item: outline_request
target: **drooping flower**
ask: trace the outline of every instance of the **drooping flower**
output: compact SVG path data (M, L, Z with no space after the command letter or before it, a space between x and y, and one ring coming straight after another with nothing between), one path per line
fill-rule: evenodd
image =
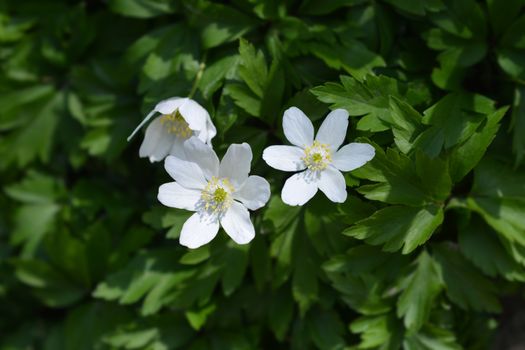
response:
M128 138L128 142L133 137L135 133L157 113L161 114L150 123L146 130L144 139L140 147L139 152L139 157L148 157L151 162L163 160L169 154L182 157L184 153L182 149L183 142L192 136L196 136L204 142L210 144L212 139L216 134L216 129L212 122L209 114L200 104L189 98L172 97L158 103L154 108Z
M246 244L254 238L255 232L248 210L257 210L266 204L270 196L270 190L269 183L263 178L259 176L249 176L252 157L251 147L246 143L230 145L221 162L211 147L194 137L184 142L185 159L174 156L168 156L165 161L165 169L175 181L161 185L158 194L158 200L163 204L170 207L188 210L196 212L184 223L179 239L181 244L190 248L197 248L211 241L216 236L220 225L230 237L238 244Z
M374 157L375 151L371 145L364 143L351 143L339 148L344 141L348 125L348 111L341 109L337 109L328 114L319 129L314 140L314 128L309 118L299 109L294 106L285 111L283 118L283 128L285 136L293 146L280 145L267 147L263 153L263 159L272 167L279 170L294 172L301 171L287 179L282 190L281 196L284 203L291 205L302 205L309 201L316 193L319 188L331 201L341 203L345 201L347 197L345 180L341 171L349 171L359 168Z

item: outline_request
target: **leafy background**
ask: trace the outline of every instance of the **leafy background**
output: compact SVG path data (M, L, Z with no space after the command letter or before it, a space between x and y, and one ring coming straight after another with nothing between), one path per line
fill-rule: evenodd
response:
M0 173L0 349L193 349L507 349L523 340L523 323L516 325L522 311L525 273L525 2L521 0L332 0L233 0L229 2L153 0L92 0L88 1L4 0L0 2ZM162 207L156 200L157 186L170 180L160 164L137 158L141 136L126 144L126 136L159 99L191 95L210 111L219 132L213 143L220 155L230 143L249 141L254 151L253 172L270 180L273 194L268 206L251 215L258 235L249 245L237 246L222 233L211 244L191 252L176 241L187 212ZM278 197L286 174L269 169L260 158L263 147L284 142L281 126L282 111L292 105L302 108L317 126L329 108L346 108L352 117L347 140L361 139L374 144L378 155L366 166L346 175L349 199L338 206L319 195L303 208L285 206Z

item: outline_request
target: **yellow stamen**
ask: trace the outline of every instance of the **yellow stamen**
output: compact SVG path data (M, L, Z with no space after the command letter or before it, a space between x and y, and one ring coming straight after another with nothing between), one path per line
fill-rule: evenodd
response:
M208 183L204 189L201 193L202 206L205 210L214 214L221 214L225 212L230 206L233 200L232 201L231 193L235 191L229 180L226 178L218 179L220 178L213 177Z
M324 170L332 162L332 158L331 151L328 145L322 144L318 141L314 141L312 145L305 148L305 154L302 159L307 167L312 171L317 171Z
M184 139L187 139L191 137L193 133L193 130L189 128L188 124L177 109L174 113L162 116L160 121L169 133L175 134L177 136Z

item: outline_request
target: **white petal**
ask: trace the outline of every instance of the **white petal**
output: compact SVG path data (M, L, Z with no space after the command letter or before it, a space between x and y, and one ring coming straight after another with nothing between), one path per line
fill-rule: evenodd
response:
M221 219L221 224L227 234L238 244L245 244L251 241L255 235L254 227L250 219L250 216L247 208L242 204L234 201L230 207Z
M346 186L345 180L343 175L340 171L330 165L329 167L322 171L320 175L320 179L318 183L319 189L333 202L341 203L345 201L347 197Z
M289 146L279 145L277 146L270 146L265 149L263 153L263 158L269 166L279 170L288 171L297 171L304 170L306 166L301 158L306 154L303 149L299 147L293 146Z
M243 203L248 209L252 210L256 210L262 207L266 204L269 199L270 195L270 186L267 180L259 176L252 175L247 179L238 191L233 194L233 197Z
M284 112L283 121L283 130L285 135L289 142L295 145L303 148L308 146L313 143L313 139L314 131L312 123L308 117L299 109L296 107L291 107Z
M191 162L183 160L173 156L168 156L165 160L165 168L169 175L182 186L188 189L202 189L206 186L207 182L202 171L196 163Z
M194 213L184 224L182 228L179 240L180 244L189 248L197 248L208 243L216 236L219 229L219 224L218 220L208 216L206 216L201 213Z
M153 120L148 126L145 133L144 139L140 147L139 152L139 157L149 157L150 161L153 162L163 160L169 153L174 141L174 135L167 132L162 125L161 119L160 117Z
M162 114L167 115L168 115L174 112L178 109L179 109L181 105L185 103L188 98L174 97L161 101L155 106L154 110Z
M178 108L179 112L188 124L189 128L193 130L199 131L205 129L206 127L207 120L209 116L208 112L198 103L191 99L187 98L182 105Z
M333 165L338 169L342 171L350 171L358 168L362 166L369 161L375 156L375 151L374 147L369 144L363 143L351 143L344 146L333 156Z
M180 184L174 182L164 184L159 187L157 199L165 206L181 209L184 209L194 211L196 210L196 206L200 199L201 195L201 191L197 190L183 188Z
M206 123L206 127L199 132L198 135L199 139L200 139L204 142L211 145L211 140L216 136L217 132L217 131L209 115L208 115Z
M252 152L250 146L246 143L241 144L234 144L230 145L220 164L219 175L222 178L228 178L236 190L247 180L250 171L252 156Z
M348 117L349 115L347 111L343 109L336 109L328 114L320 127L316 136L316 140L323 144L329 145L334 152L340 147L343 142L345 138L348 126Z
M187 160L186 158L186 154L184 150L184 140L180 138L175 136L174 139L173 144L170 150L169 155L171 155L183 160Z
M317 184L317 180L319 180L315 178L315 173L313 173L308 170L297 174L296 174L287 179L283 187L281 195L283 202L289 205L294 206L299 205L303 205L311 199L316 193L318 189Z
M219 160L216 154L210 146L206 144L196 137L192 137L184 142L184 149L186 160L191 161L197 164L202 170L206 179L210 180L213 176L218 176L219 170Z

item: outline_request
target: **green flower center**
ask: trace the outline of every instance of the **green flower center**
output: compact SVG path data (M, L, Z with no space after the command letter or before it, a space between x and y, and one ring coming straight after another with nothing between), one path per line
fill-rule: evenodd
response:
M332 162L332 158L331 151L328 145L322 144L318 141L314 141L312 145L305 148L305 153L302 159L309 170L314 171L320 171L325 169Z
M220 187L216 189L214 193L214 199L216 203L220 203L224 202L227 196L227 192L222 188Z
M201 193L202 209L210 213L219 215L225 212L231 205L233 201L231 194L234 192L234 189L229 180L230 179L224 178L220 179L215 177L213 177L208 183Z

